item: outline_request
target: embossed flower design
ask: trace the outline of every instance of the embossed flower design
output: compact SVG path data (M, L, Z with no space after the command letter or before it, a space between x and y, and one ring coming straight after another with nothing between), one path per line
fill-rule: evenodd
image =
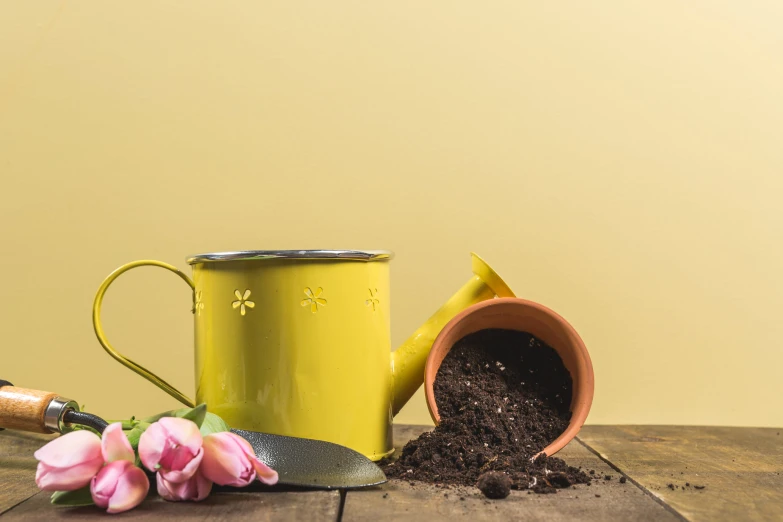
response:
M254 308L255 304L254 302L249 300L249 296L251 295L251 291L247 289L242 293L237 289L234 293L237 299L232 302L232 307L235 309L239 308L242 316L246 315L246 308Z
M310 287L305 287L304 292L307 297L301 301L301 306L308 306L309 304L312 313L316 313L319 306L326 306L327 300L321 297L323 290L320 286L313 292Z
M369 307L371 306L374 312L379 303L378 294L378 288L374 289L369 289L370 298L365 301L365 305Z
M202 300L202 291L197 291L195 294L193 312L200 316L201 312L204 308L204 304Z

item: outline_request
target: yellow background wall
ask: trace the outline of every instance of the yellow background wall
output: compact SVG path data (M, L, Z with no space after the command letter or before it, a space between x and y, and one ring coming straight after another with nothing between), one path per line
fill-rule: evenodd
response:
M2 331L0 378L65 394L109 418L150 413L176 406L175 401L111 360L96 343L89 318L93 294L102 279L119 264L138 258L156 258L183 266L186 254L227 249L302 248L388 248L397 252L392 268L393 342L399 343L469 277L469 250L483 255L521 296L546 304L565 316L583 336L595 363L597 387L590 423L782 425L783 303L783 3L773 1L487 2L457 1L324 2L104 1L0 2L0 327ZM118 348L191 394L193 390L190 298L182 282L161 270L143 269L121 278L106 298L105 327ZM421 394L397 418L404 422L429 422Z

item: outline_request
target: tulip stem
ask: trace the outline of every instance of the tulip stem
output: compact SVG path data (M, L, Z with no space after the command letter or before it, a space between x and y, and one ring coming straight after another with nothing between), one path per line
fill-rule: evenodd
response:
M122 425L122 430L126 431L132 429L137 426L141 422L133 419L129 420L120 420L117 419L113 420L107 420L106 422L109 424L120 422Z

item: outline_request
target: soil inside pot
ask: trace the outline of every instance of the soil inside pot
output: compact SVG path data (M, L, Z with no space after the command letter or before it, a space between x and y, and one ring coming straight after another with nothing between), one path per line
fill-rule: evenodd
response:
M441 421L435 429L406 444L397 460L383 466L388 477L447 485L475 485L479 476L488 471L504 471L511 479L511 489L531 489L538 493L556 493L557 489L580 483L590 483L589 475L557 458L542 456L531 462L531 458L553 441L566 429L571 415L569 410L572 392L572 381L558 354L550 347L528 333L506 330L487 329L467 336L454 345L442 363L435 380L434 390Z

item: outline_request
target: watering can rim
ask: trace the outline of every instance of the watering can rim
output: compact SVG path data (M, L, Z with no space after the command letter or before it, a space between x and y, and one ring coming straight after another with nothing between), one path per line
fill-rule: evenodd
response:
M186 262L190 265L204 263L257 260L288 259L348 260L359 261L390 261L394 256L394 252L387 250L244 250L242 251L231 251L196 254L187 257Z

